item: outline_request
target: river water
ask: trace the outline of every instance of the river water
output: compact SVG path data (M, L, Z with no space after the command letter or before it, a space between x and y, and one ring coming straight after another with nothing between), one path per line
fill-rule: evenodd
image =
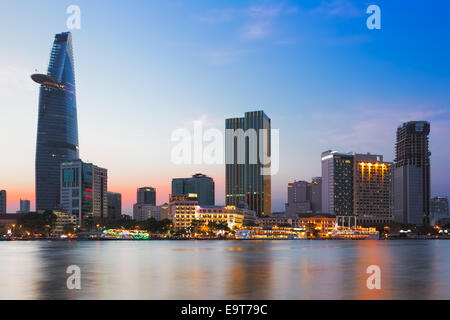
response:
M0 242L0 299L320 299L450 299L450 241L442 240L349 241L327 241L296 240L290 241L4 241ZM72 264L80 267L81 289L68 290L66 269ZM368 289L367 284L368 277L367 268L373 264L380 268L381 289Z

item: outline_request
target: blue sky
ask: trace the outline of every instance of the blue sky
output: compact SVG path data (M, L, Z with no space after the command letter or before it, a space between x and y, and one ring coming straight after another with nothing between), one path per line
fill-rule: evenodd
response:
M272 126L280 130L280 172L272 178L273 210L284 210L287 182L320 175L320 152L334 148L342 152L369 152L383 154L388 162L393 159L396 126L405 120L431 120L432 195L450 194L450 175L447 165L450 155L448 137L450 133L450 27L446 22L450 4L446 1L352 1L348 0L302 1L4 1L0 2L0 38L3 43L0 52L0 132L1 138L0 187L9 190L9 211L16 210L19 197L34 200L34 159L37 119L38 88L28 77L36 69L46 72L53 35L66 30L66 7L74 3L81 8L81 30L73 30L81 158L109 169L109 190L124 193L124 210L129 213L137 187L148 185L157 187L158 203L167 202L171 177L184 177L200 171L216 179L216 199L219 204L224 202L224 167L219 165L177 166L170 162L171 134L177 127L192 130L193 120L202 120L205 127L224 129L224 118L244 115L245 111L262 109L272 118ZM381 30L368 30L366 9L371 3L381 7Z

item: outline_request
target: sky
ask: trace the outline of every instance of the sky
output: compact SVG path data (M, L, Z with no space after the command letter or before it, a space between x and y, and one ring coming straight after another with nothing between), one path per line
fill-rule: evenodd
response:
M20 199L30 199L34 209L34 172L39 86L29 78L36 71L46 73L54 34L67 30L68 5L78 5L81 10L81 29L72 30L76 79L80 158L108 169L108 190L122 193L124 213L131 214L137 187L152 186L157 189L157 204L167 203L172 177L188 177L198 172L214 177L216 184L216 204L224 204L224 165L177 165L171 160L172 132L181 128L193 131L193 121L202 121L203 127L224 130L225 118L242 117L246 111L263 110L271 119L272 128L280 129L280 170L272 179L272 211L284 210L288 183L297 180L308 180L321 174L321 152L328 150L382 154L387 161L393 161L396 129L403 121L426 120L431 122L430 146L431 152L431 195L446 196L450 195L450 172L447 167L450 156L450 26L448 21L449 1L377 1L326 0L290 1L175 0L171 1L49 1L1 0L0 6L0 188L8 191L8 212L16 212ZM366 8L373 3L381 8L381 30L368 30Z

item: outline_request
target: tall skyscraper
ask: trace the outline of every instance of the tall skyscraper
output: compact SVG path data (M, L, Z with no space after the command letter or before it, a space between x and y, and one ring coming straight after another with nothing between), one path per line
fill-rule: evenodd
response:
M329 150L322 153L322 212L342 216L353 216L353 154L344 154Z
M271 126L271 119L262 111L255 111L253 112L246 112L244 118L236 118L226 119L225 125L226 129L225 153L226 163L226 204L237 206L241 203L247 203L249 209L255 211L258 216L270 216L271 212L271 174L263 174L263 170L270 169L270 164L264 164L261 157L264 155L270 158L271 154L270 144L271 144L270 132Z
M35 172L36 202L36 210L41 211L58 207L60 198L60 166L62 162L78 159L78 139L77 118L76 97L72 40L70 32L56 34L53 44L47 74L34 74L30 77L40 85L36 154Z
M137 190L137 204L145 204L156 205L156 189L152 187L142 187Z
M394 161L395 165L394 172L394 220L400 223L421 225L425 224L428 225L430 221L430 158L429 143L430 123L426 121L413 121L405 123L397 129L396 156Z
M61 175L61 180L60 205L70 213L76 215L80 224L86 221L91 221L95 218L107 218L108 207L107 196L107 170L96 166L91 163L86 163L78 159L70 162L65 162L60 165Z
M196 173L190 178L176 178L172 179L172 195L182 195L197 194L197 197L199 205L211 205L211 206L215 204L215 183L212 178L200 173Z
M107 214L109 219L117 220L121 219L122 211L122 198L120 193L111 192L107 192L108 206L108 214Z
M6 214L7 212L7 194L6 190L0 190L0 214Z

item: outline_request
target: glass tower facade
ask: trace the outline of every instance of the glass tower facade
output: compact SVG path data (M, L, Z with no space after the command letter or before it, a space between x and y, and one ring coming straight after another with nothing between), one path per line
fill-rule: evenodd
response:
M271 140L270 138L271 120L263 111L245 112L245 117L226 119L226 146L225 150L226 166L226 204L237 206L243 203L247 203L249 209L254 211L260 216L270 216L271 212L271 175L265 175L261 173L263 168L270 168L270 164L265 166L260 159L261 155L271 156Z
M60 163L79 158L78 146L78 140L77 117L74 64L71 34L68 32L55 34L47 75L32 75L32 79L41 84L40 88L35 169L36 189L36 210L41 211L58 207L60 203Z

